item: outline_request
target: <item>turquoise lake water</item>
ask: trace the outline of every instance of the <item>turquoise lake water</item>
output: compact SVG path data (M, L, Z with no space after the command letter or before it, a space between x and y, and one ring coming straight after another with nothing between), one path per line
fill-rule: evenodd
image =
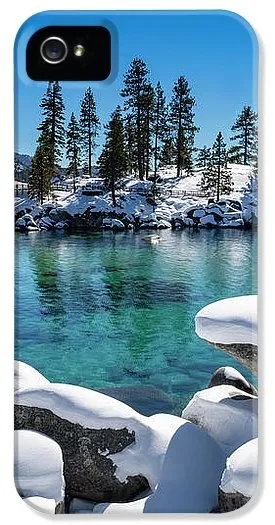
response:
M147 232L75 234L40 232L16 235L16 358L34 366L51 381L71 383L103 391L120 399L147 415L160 411L178 413L196 391L206 387L212 374L218 366L233 365L251 381L251 375L233 359L221 351L212 347L197 337L194 330L194 315L206 304L226 297L257 293L256 261L257 257L256 233L230 230L161 231L161 242L157 245L148 244L143 239Z

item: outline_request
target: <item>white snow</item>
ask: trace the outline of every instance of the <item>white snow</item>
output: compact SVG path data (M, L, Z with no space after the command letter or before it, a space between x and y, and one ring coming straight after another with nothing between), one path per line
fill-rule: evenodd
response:
M182 413L182 417L195 423L205 430L211 435L228 456L230 454L240 446L247 441L257 437L257 397L248 394L230 385L219 385L197 392L193 397Z
M183 423L181 418L167 414L160 414L149 417L143 416L125 404L113 398L89 389L73 385L51 383L40 388L31 388L19 391L16 395L15 403L49 409L57 415L74 423L78 423L85 427L98 429L103 428L111 428L120 429L126 426L128 430L135 432L136 443L121 452L110 457L118 467L116 473L118 479L125 480L127 476L141 473L147 478L152 489L157 484L162 463L167 447L174 433Z
M248 388L250 386L249 383L239 371L232 367L228 366L227 366L225 367L224 368L224 375L227 379L232 380L239 380L247 385Z
M250 295L224 299L210 304L201 309L195 317L195 327L197 335L203 339L207 340L214 343L228 344L233 343L257 345L257 295Z
M255 492L257 484L257 473L258 451L258 439L253 439L244 444L239 448L227 459L226 466L221 481L220 487L224 493L240 493L247 497L252 497Z
M44 512L48 514L55 514L56 503L54 499L50 499L42 497L36 496L32 496L34 497L23 498L26 503L34 509L40 511L40 512Z
M61 449L55 441L42 434L28 430L17 430L15 433L15 455L14 474L15 484L19 494L23 497L39 496L48 499L54 499L57 504L64 499L65 484L63 474L63 461Z
M46 385L50 383L43 375L34 368L27 364L23 362L19 361L14 361L14 390L15 392L21 389L32 387L38 387Z
M184 420L182 426L175 432L169 444L164 461L158 485L155 492L147 497L140 500L125 504L96 505L93 512L98 513L156 513L209 512L217 503L218 486L225 461L223 452L209 435L196 426Z

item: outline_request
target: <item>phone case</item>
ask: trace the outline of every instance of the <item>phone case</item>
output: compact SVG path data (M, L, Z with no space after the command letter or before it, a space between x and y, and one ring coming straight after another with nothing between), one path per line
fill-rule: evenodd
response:
M15 43L15 215L16 245L15 289L15 485L20 496L33 507L48 513L139 515L145 513L223 513L242 507L255 494L257 479L257 186L257 38L248 23L236 14L227 11L55 12L37 14L22 25ZM29 38L43 26L90 25L106 26L112 37L112 70L109 78L101 82L34 82L26 74L26 48Z

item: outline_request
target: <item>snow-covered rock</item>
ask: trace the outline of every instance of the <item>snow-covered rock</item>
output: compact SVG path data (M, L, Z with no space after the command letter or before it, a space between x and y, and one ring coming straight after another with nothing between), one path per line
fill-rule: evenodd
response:
M33 497L23 498L24 502L28 504L29 506L38 511L48 514L53 514L60 513L60 506L56 508L56 503L54 499L50 499L38 496L31 496Z
M222 343L226 344L237 343L248 343L253 345L257 345L257 296L254 295L229 298L221 300L210 304L201 309L197 314L195 318L195 327L197 335L203 339L215 343Z
M17 219L15 223L15 227L21 229L25 229L26 225L25 220L23 217L21 217Z
M208 513L217 505L218 489L221 473L224 467L224 455L219 447L209 435L196 426L185 421L174 434L168 446L158 484L155 492L147 497L137 501L121 505L95 505L93 513L113 513L122 512L139 514L140 513Z
M200 225L205 226L215 226L217 225L217 221L215 219L213 214L208 214L202 217L201 217L200 221Z
M252 439L233 452L226 462L226 467L223 473L220 485L219 498L219 508L220 512L228 512L244 505L254 495L257 486L258 470L258 439Z
M51 383L39 372L36 369L25 363L20 361L14 361L14 391L16 392L22 389L33 387L47 386Z
M45 215L39 220L38 224L40 228L47 229L52 229L54 227L55 223L49 216Z
M119 501L133 498L135 494L147 488L144 480L148 480L152 491L158 482L162 463L171 438L182 423L182 419L173 415L161 414L149 417L142 416L126 405L112 398L100 393L74 385L56 384L51 384L40 388L33 388L22 390L17 393L15 402L17 406L15 412L17 425L34 424L34 430L54 434L63 451L67 474L66 483L68 492L75 496L80 496L75 487L76 480L74 474L76 467L81 474L82 496L99 501L106 501L106 490L112 488L114 496ZM74 450L68 449L69 445L64 437L64 429L68 430L76 435L75 442L82 446L81 440L90 428L86 450L89 457L94 456L100 468L96 473L90 463L85 462L85 457ZM90 481L85 488L84 480L92 476L96 480L93 487L95 493L91 492ZM114 476L113 464L117 466ZM46 413L38 409L47 409ZM105 443L104 450L101 443ZM49 415L48 410L54 414Z
M253 395L257 395L257 391L255 387L247 381L243 375L238 371L235 368L228 366L224 367L221 367L216 370L212 376L210 381L208 385L208 388L215 386L226 384L231 385L243 391Z
M125 230L125 226L123 222L117 219L111 218L107 218L103 219L103 227L106 229L111 229L114 231L121 231Z
M56 507L63 504L65 492L65 484L63 474L63 461L61 449L55 441L44 435L30 430L20 430L15 432L15 455L14 474L15 484L18 492L21 497L26 498L38 496L50 500L54 499Z
M191 421L207 431L219 445L227 456L247 441L257 437L258 428L257 417L257 398L238 389L229 385L220 385L197 392L183 411L182 417Z

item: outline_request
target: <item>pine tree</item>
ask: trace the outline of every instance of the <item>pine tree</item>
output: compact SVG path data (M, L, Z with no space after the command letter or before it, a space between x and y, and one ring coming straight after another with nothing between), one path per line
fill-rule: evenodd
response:
M205 168L208 164L211 157L211 148L207 148L205 145L204 147L198 150L199 152L197 156L196 162L198 167L202 167Z
M227 166L227 155L226 146L221 132L219 132L213 145L210 158L208 162L207 168L204 172L201 181L201 189L204 191L211 191L216 193L216 200L219 201L221 193L226 194L230 194L233 188L233 185L231 173Z
M154 112L155 108L155 93L152 84L148 81L144 89L144 93L142 97L142 141L144 145L143 154L143 170L146 180L149 175L151 156L152 150L152 146L151 142L153 129L153 123L155 116Z
M138 174L140 179L144 180L145 171L144 152L146 148L144 129L144 96L146 92L148 84L148 77L149 71L144 61L138 58L134 58L130 65L130 67L124 78L124 87L121 91L121 96L125 98L124 109L129 112L134 122L134 126L136 139Z
M191 96L189 84L185 78L181 76L174 85L173 90L173 94L170 107L170 117L176 137L176 155L177 177L181 175L182 170L186 170L189 174L192 170L192 153L194 145L194 140L195 134L198 130L194 123L194 115L193 110L195 103L195 99Z
M127 155L127 159L128 169L130 175L137 173L137 153L136 136L134 124L132 114L127 114L124 121L125 141L125 146Z
M105 180L106 185L110 188L112 196L113 205L116 206L116 199L115 194L116 184L118 180L125 176L127 169L127 155L125 149L123 121L120 106L117 106L116 110L112 113L110 121L106 127L105 131L106 135L106 140L101 154L98 160L98 165L100 174Z
M176 150L173 138L171 134L167 134L166 138L163 139L162 143L162 147L160 153L159 160L160 166L165 166L173 164L175 160Z
M42 99L40 106L42 109L42 114L43 118L42 122L37 128L41 133L38 142L42 144L46 135L47 137L48 146L47 144L49 169L52 177L56 175L63 155L62 152L65 142L64 115L64 106L61 87L57 81L50 81L48 84L47 90Z
M154 178L156 179L158 165L159 161L160 151L159 143L165 141L167 134L169 130L168 119L168 108L167 108L165 95L160 83L159 81L155 90L155 104L154 127Z
M237 118L234 124L231 129L236 132L231 138L232 141L237 141L237 145L235 145L235 156L239 154L242 159L242 163L246 165L252 163L256 160L257 154L257 113L253 112L251 106L244 106L244 107L241 113Z
M88 164L88 168L89 176L92 177L92 158L96 144L96 138L98 134L99 128L99 119L97 115L95 102L94 98L93 93L90 87L86 91L83 99L81 103L80 116L80 127L82 143L82 150L84 162Z
M51 188L52 169L49 163L49 158L52 153L52 149L51 136L49 132L43 131L40 137L39 142L31 163L29 175L28 188L28 193L30 198L37 199L42 205L45 197L49 195Z
M75 193L76 189L75 180L78 175L78 171L80 163L80 132L78 123L74 113L72 113L67 132L66 153L66 157L68 161L67 173L72 174L73 178L73 190Z

